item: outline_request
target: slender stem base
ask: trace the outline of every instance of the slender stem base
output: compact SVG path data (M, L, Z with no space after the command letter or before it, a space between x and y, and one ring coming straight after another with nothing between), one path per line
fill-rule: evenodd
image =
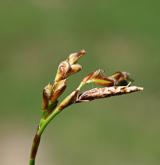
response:
M45 119L41 119L37 130L33 140L31 151L30 156L29 165L35 165L35 160L38 149L40 142L41 136L46 127L53 118L60 112L59 108L57 108L48 118L44 120Z
M35 160L38 149L40 143L41 135L37 133L36 133L35 137L34 137L31 151L30 156L30 158L29 165L35 165Z
M30 159L32 160L29 161L29 165L35 165L35 160Z

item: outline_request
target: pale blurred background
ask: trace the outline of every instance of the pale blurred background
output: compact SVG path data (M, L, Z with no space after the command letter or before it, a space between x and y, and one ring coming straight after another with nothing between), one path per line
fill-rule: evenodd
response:
M0 129L0 165L27 165L32 139L39 119L41 114L41 93L44 86L49 82L53 80L59 62L65 59L69 53L85 49L88 54L79 61L84 67L82 72L70 78L67 93L75 88L83 77L88 73L96 69L100 68L105 69L107 76L118 70L130 72L136 84L145 88L145 92L95 101L87 104L81 104L70 107L57 117L55 121L51 123L43 135L37 157L37 165L149 165L160 165L160 92L159 88L160 76L160 0L148 0L150 1L140 0L129 1L127 0L102 0L98 1L84 0L79 1L69 0L24 0L7 0L0 2L0 84L1 88L0 97L0 118L1 122Z

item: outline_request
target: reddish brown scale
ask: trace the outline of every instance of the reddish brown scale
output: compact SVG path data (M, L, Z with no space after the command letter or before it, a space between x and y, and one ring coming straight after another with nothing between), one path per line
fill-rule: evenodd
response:
M66 61L65 61L61 63L59 67L60 74L61 74L63 80L67 75L67 74L71 68L69 63Z
M78 91L76 90L72 92L69 96L64 99L66 100L63 100L59 106L59 109L62 110L68 106L76 102Z
M64 86L64 87L60 89L55 91L52 95L50 99L52 103L56 101L59 96L63 93L66 88L66 86Z

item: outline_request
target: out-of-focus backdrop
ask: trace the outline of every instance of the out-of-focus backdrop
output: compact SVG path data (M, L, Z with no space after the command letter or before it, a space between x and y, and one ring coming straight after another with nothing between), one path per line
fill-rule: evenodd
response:
M58 64L68 56L68 54L79 50L83 48L87 51L87 55L81 59L79 63L83 65L83 71L69 78L67 94L75 88L86 74L96 69L103 68L108 76L117 70L130 72L136 84L145 88L144 92L101 100L72 106L68 108L51 123L43 135L37 157L37 165L114 165L160 165L160 92L159 88L160 76L160 12L159 8L160 4L158 0L147 1L143 0L136 0L132 1L124 0L77 1L71 0L27 0L23 1L19 0L9 0L0 2L0 114L0 165L27 165L32 139L39 119L41 114L41 95L43 87L49 82L53 80ZM91 85L90 88L95 87Z

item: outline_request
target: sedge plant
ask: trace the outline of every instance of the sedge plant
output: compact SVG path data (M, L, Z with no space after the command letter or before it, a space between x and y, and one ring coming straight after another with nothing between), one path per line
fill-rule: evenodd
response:
M82 66L76 62L81 58L81 57L85 55L85 50L80 51L75 53L70 54L67 59L63 61L59 64L55 78L53 82L54 83L50 83L44 87L42 95L42 113L41 118L38 125L33 141L30 154L29 165L35 165L35 160L38 149L40 143L41 137L48 124L61 112L67 107L73 104L92 101L96 99L105 98L118 95L127 94L138 91L143 91L143 87L131 86L131 81L132 81L128 72L121 72L119 71L110 76L106 76L102 70L100 69L94 71L83 78L78 87L74 90L66 97L60 102L58 100L65 90L67 86L67 81L68 77L82 70ZM95 88L85 91L81 91L82 87L89 83L93 83L102 87Z

